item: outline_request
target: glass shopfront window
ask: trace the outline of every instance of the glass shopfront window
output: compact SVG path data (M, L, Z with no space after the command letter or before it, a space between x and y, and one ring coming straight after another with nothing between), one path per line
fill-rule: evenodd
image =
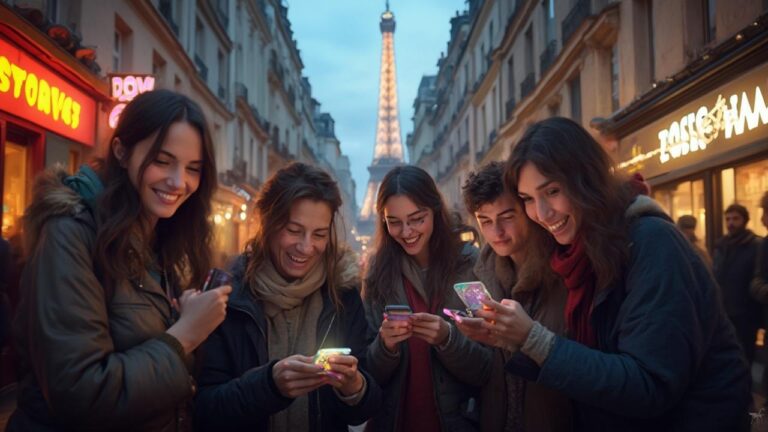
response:
M683 215L693 215L697 220L695 232L700 244L706 245L706 221L705 198L704 181L701 179L681 182L673 185L665 185L654 189L653 194L653 198L659 202L675 222Z
M4 170L2 208L2 237L7 239L13 236L19 232L21 220L27 204L28 174L27 172L29 151L26 146L20 145L7 140L5 143L4 158Z
M750 216L750 220L747 227L760 236L766 236L768 232L760 221L762 210L760 206L760 199L768 190L768 159L764 159L757 162L725 169L721 171L722 200L723 210L733 203L739 203L748 209ZM726 227L723 223L723 234L725 234Z

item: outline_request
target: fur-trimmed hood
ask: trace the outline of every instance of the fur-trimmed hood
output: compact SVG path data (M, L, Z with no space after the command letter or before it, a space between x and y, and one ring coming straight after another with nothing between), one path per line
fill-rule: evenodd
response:
M638 195L631 204L630 204L625 212L625 216L628 221L632 221L639 217L646 216L653 216L660 217L669 221L672 222L670 217L657 201L646 195Z
M74 176L67 173L62 166L58 165L44 171L36 178L33 186L31 203L25 212L23 220L24 234L24 250L28 253L32 253L36 247L39 234L47 221L54 217L67 216L76 217L82 215L95 207L95 199L103 187L95 173L90 167L85 166Z

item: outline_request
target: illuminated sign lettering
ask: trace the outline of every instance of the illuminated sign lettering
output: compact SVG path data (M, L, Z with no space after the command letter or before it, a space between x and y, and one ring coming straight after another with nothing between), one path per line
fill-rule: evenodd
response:
M154 89L155 79L153 75L109 75L111 95L118 102L111 111L109 117L109 126L114 129L117 125L120 115L128 102L132 100L140 94Z
M659 160L662 164L693 152L703 150L723 133L724 140L728 140L735 136L742 135L747 130L751 130L768 123L768 111L760 87L756 86L751 104L747 91L732 95L726 100L722 95L718 95L716 102L711 109L706 106L699 107L697 111L685 114L679 120L673 121L669 127L658 132L659 146L658 152Z
M59 75L4 39L0 39L0 109L22 118L61 135L92 147L95 139L95 127L96 101L64 80Z

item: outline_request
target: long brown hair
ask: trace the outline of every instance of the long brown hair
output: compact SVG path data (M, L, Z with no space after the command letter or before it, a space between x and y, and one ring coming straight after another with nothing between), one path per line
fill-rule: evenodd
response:
M139 277L152 263L152 243L154 238L158 257L164 268L170 269L175 277L187 276L187 286L201 286L210 266L212 229L209 219L212 197L217 185L213 143L202 111L198 105L186 96L167 90L156 90L141 94L125 107L112 137L106 159L96 167L104 183L105 189L98 200L97 213L98 228L94 256L96 267L109 287L117 280ZM172 217L158 220L153 232L143 216L144 209L139 192L131 182L126 166L136 146L139 142L155 135L153 144L139 167L138 179L142 179L145 170L154 161L161 149L170 127L177 122L187 123L195 129L201 137L203 157L199 187L177 210ZM111 147L118 139L126 151L120 161Z
M451 288L451 280L461 262L461 257L458 236L453 232L449 215L442 197L433 180L427 172L415 166L401 166L393 169L386 174L378 190L376 206L378 218L375 235L374 254L371 258L364 286L364 295L381 304L385 304L390 297L391 290L402 277L401 255L405 253L400 245L389 235L384 215L384 207L390 197L398 195L407 197L418 206L431 209L434 216L433 231L427 245L429 252L429 266L425 288L430 297L444 299Z
M507 180L509 184L517 186L521 168L528 162L532 163L545 177L560 184L580 215L579 235L583 236L587 255L595 271L598 289L602 289L620 278L628 259L627 228L624 213L631 199L629 190L623 186L628 183L617 173L609 156L587 131L569 118L554 117L536 123L529 127L512 152L508 161Z
M279 170L264 184L256 201L259 223L256 234L248 243L246 250L247 263L246 268L246 279L250 284L263 261L270 259L270 242L288 223L292 206L297 200L306 199L327 203L331 210L331 221L328 244L322 260L326 271L326 283L332 300L337 309L341 307L338 291L337 265L340 257L336 225L336 217L342 202L341 195L337 184L328 173L319 168L296 162Z

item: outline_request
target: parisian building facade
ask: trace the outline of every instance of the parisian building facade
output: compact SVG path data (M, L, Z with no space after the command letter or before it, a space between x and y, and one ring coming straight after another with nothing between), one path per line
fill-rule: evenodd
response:
M338 180L345 201L342 213L351 227L356 213L355 188L348 161L334 135L332 115L319 111L320 103L312 97L310 81L302 74L304 66L290 24L287 7L278 0L124 0L103 2L80 0L10 0L0 2L0 56L23 56L42 70L37 76L50 76L49 81L69 86L80 108L78 134L57 130L45 116L20 114L21 98L0 104L0 149L3 154L0 189L3 200L3 237L11 237L28 202L31 182L36 172L60 162L73 171L94 156L104 155L112 129L110 122L121 97L128 97L151 88L167 88L186 94L200 104L207 117L215 145L220 186L214 198L215 247L222 260L241 251L256 225L252 206L258 190L270 175L293 160L321 166Z
M406 141L411 162L426 169L436 179L450 207L461 212L461 187L470 171L491 160L505 160L530 123L552 116L567 116L586 127L626 173L642 173L654 189L652 194L674 218L688 214L698 218L697 234L710 248L724 232L723 210L734 201L743 204L754 214L749 227L761 236L767 233L758 220L760 198L768 187L768 110L765 106L768 34L766 27L767 2L763 0L575 0L469 0L468 9L453 16L447 48L438 60L438 74L424 76L413 104L413 128Z

